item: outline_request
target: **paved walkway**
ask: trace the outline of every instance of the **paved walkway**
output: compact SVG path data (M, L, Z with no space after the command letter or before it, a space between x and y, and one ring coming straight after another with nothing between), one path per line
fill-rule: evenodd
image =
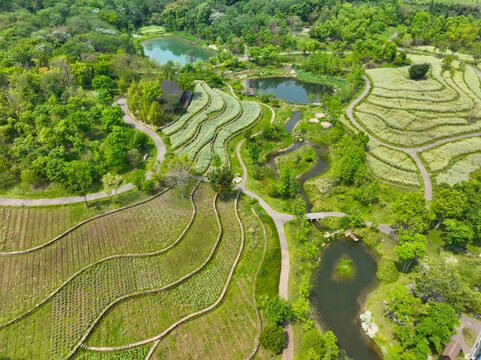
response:
M137 122L129 116L127 109L126 99L122 97L113 104L119 105L124 112L123 120L132 127L146 134L154 141L157 151L156 162L161 162L164 160L166 152L166 147L159 135L145 125ZM4 198L0 197L0 205L7 206L40 206L57 205L77 203L85 201L83 196L73 196L71 197L54 198L44 199L26 199ZM98 193L87 194L87 201L97 200L109 197L109 195L104 192L98 192ZM119 194L131 190L136 186L130 183L120 187L116 193ZM147 174L147 178L150 178L151 174L150 170Z
M465 354L472 354L473 347L467 345L464 340L462 333L462 328L469 328L473 330L476 334L477 339L481 334L481 322L473 319L461 313L460 320L460 326L456 329L458 333L451 335L451 341L456 341L460 344L462 349Z

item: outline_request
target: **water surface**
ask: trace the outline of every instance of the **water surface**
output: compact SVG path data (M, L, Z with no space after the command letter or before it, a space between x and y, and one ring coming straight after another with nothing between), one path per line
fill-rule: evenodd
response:
M294 129L297 124L301 119L301 112L299 111L294 111L290 118L286 123L284 127L288 133L292 133Z
M193 62L204 61L216 54L212 51L198 46L191 45L187 40L179 37L167 36L144 41L142 44L145 55L153 59L162 64L166 63L170 60L174 62L178 62L182 65L185 65L189 61L187 53L190 49L194 51L193 57L194 56Z
M305 104L309 104L308 95L313 93L316 97L315 103L317 102L325 95L330 95L335 91L331 86L314 83L305 82L296 78L284 77L267 77L265 78L255 78L246 80L246 86L254 89L259 94L274 94L278 99L285 100L292 103Z
M336 241L323 252L319 268L314 271L310 301L317 316L326 328L333 331L337 338L340 347L346 350L348 356L355 360L378 360L382 358L379 354L377 346L364 332L361 327L360 314L360 304L364 301L368 291L376 284L376 268L374 256L370 254L363 243L345 239ZM346 280L338 280L333 276L337 262L343 257L349 257L352 261L355 276Z

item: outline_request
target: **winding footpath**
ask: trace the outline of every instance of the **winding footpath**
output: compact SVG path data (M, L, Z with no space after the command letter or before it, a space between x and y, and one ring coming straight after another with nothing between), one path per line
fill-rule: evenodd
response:
M157 133L146 126L136 121L129 115L125 98L123 96L113 104L115 105L119 105L124 113L123 120L132 127L148 135L154 142L157 150L156 163L161 162L165 159L166 149L165 145L161 138ZM62 205L83 202L85 197L81 196L72 196L70 197L40 199L28 199L8 198L0 197L0 205L5 206L37 206ZM86 195L87 201L97 200L109 197L109 195L104 192L99 192ZM130 183L122 186L118 189L117 194L126 192L135 188L134 184ZM153 173L150 170L146 175L149 179Z

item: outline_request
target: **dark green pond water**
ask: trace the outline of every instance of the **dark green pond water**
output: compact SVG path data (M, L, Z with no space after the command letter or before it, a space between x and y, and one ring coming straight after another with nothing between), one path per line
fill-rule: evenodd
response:
M377 360L382 359L379 350L372 340L365 334L361 327L360 314L360 304L364 301L368 291L376 284L376 266L375 259L368 251L362 242L355 242L351 240L343 239L336 241L323 252L320 266L313 274L313 286L310 296L310 301L316 314L324 327L334 332L338 339L338 343L353 360ZM352 260L354 276L346 280L338 280L334 277L336 265L342 257L347 257Z
M287 101L291 103L305 104L309 104L308 95L311 94L315 94L317 103L325 94L330 95L335 91L332 87L325 85L307 82L302 81L296 78L282 77L270 77L268 78L255 78L246 80L246 86L252 88L259 94L274 94L279 99Z
M155 60L160 63L166 63L170 60L174 62L179 62L181 65L185 65L189 61L187 54L188 50L193 50L194 62L203 61L215 55L213 51L197 46L190 45L190 43L184 39L179 37L162 37L144 41L142 44L145 55Z

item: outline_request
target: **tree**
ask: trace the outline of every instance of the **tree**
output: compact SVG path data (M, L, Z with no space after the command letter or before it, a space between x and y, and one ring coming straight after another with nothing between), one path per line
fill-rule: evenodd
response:
M149 113L148 117L149 123L155 126L159 126L163 124L165 116L164 111L162 107L157 101L153 101L150 106Z
M276 354L281 353L285 345L285 339L283 330L282 326L275 324L269 324L264 327L260 334L259 339L260 344L265 348L271 351Z
M430 68L430 64L428 63L425 63L421 64L415 64L410 66L409 69L409 78L412 80L419 80L424 79L426 75Z
M301 194L297 194L294 200L291 204L292 211L295 216L295 222L297 226L297 238L299 242L303 242L306 238L309 231L309 224L306 218L306 203L303 198Z
M87 194L93 184L94 170L93 166L89 163L84 161L76 160L77 161L72 161L66 164L63 170L65 179L63 185L70 191L78 194L84 197L85 204L88 208Z
M453 218L455 219L460 217L464 211L466 207L466 196L462 192L448 188L442 188L435 193L434 200L432 204L432 209L435 214L438 221L436 227L437 230L442 223L445 218Z
M421 193L407 193L400 197L392 206L392 220L394 224L402 229L411 231L412 232L424 232L427 228L431 219L431 213L426 207L426 201Z
M177 95L175 94L170 94L166 96L164 102L164 108L167 112L172 113L173 113L176 108L179 104L179 100Z
M258 162L259 156L261 152L261 147L256 143L250 143L249 141L248 146L248 151L249 157L252 161L254 163Z
M102 182L104 191L113 199L113 202L115 205L116 201L116 197L118 189L119 189L122 182L122 178L120 175L112 173L106 173L102 178Z
M97 90L106 90L108 91L112 89L114 84L112 80L109 76L103 75L98 75L93 78L92 83L92 87Z
M280 195L286 197L290 197L294 195L296 191L297 188L296 181L292 175L291 176L291 171L289 165L285 164L281 167L279 179L280 177L280 183L278 183L278 191Z
M407 271L413 263L417 262L416 263L426 255L426 239L423 235L418 233L413 235L407 233L403 233L399 238L399 245L395 247L394 251L398 257L404 264L404 271Z
M220 168L214 168L207 176L211 186L215 192L219 193L223 193L228 191L231 189L234 176L230 171L227 166L224 166Z
M194 91L195 84L194 83L195 78L193 74L189 73L185 72L187 73L182 73L178 75L177 80L177 82L180 87L183 91Z
M292 311L287 301L278 295L270 298L266 295L261 297L259 308L266 317L270 323L278 324L282 324L283 321L290 318L292 315Z
M447 343L451 335L456 327L459 326L460 322L455 310L450 306L444 303L441 303L432 301L427 304L427 311L422 313L416 325L416 338L426 338L439 354L442 350L442 343Z
M474 237L474 233L473 229L469 224L453 219L446 219L444 222L444 238L447 245L451 247L454 246L464 246L472 241Z
M187 159L187 157L180 158L174 158L168 165L168 169L166 174L166 178L167 182L170 186L175 186L180 193L183 198L184 196L184 191L186 187L189 182L191 163Z

